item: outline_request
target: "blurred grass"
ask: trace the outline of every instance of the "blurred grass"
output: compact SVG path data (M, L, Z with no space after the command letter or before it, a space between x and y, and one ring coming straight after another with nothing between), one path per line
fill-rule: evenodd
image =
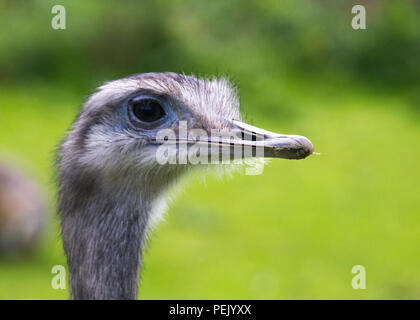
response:
M420 239L420 201L418 193L420 151L417 147L420 134L418 114L413 112L405 100L391 95L381 96L360 91L351 96L345 92L335 98L316 89L312 94L294 96L296 121L290 122L274 110L268 113L243 101L244 107L257 124L279 132L297 133L309 136L321 154L302 161L275 160L266 166L262 176L245 176L236 174L231 178L220 179L210 174L204 184L199 176L187 182L186 188L171 205L165 221L156 230L146 254L142 278L141 297L146 299L165 298L228 298L232 299L357 298L420 298L418 246ZM52 150L72 120L82 99L58 88L41 86L22 89L10 87L0 93L0 123L3 155L20 158L46 186L52 203L54 190L51 178ZM17 299L67 298L68 292L51 289L51 267L56 264L65 264L52 204L50 225L41 250L29 263L9 262L0 264L0 298ZM351 267L358 263L367 268L367 291L353 290L351 286ZM302 90L310 92L310 86L302 85ZM337 109L337 98L343 105Z
M67 30L55 31L50 26L52 0L0 0L0 156L25 167L41 182L50 204L50 220L40 250L29 260L0 261L0 299L66 299L69 291L51 289L51 267L57 264L66 265L60 240L54 202L53 151L88 94L102 82L138 72L169 71L207 75L226 74L239 84L242 110L247 121L273 131L305 135L311 139L320 155L301 161L272 160L258 177L235 174L233 178L197 177L188 181L186 188L171 205L165 221L157 228L145 256L140 297L146 299L164 298L301 299L387 299L420 299L420 260L418 256L420 217L419 181L420 93L420 22L419 1L366 1L368 30L354 31L350 26L352 1L273 0L193 1L127 1L122 5L109 1L61 1L67 12ZM353 290L351 268L357 264L365 265L367 273L367 290Z

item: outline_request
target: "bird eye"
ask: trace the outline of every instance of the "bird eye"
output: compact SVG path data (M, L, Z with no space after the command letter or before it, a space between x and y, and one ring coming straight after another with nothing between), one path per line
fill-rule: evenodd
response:
M143 98L139 99L134 99L131 101L132 109L133 113L137 119L143 122L150 123L157 121L166 115L165 111L159 102L153 99L147 98Z

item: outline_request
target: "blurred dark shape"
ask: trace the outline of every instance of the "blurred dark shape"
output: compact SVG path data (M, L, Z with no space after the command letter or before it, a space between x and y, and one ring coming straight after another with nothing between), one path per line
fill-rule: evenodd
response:
M19 171L11 166L0 163L0 256L18 256L30 253L35 249L42 231L46 216L46 205L39 188L34 182Z

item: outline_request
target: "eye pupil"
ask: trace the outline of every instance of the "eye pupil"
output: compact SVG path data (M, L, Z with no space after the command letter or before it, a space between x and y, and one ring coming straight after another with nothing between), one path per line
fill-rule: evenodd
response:
M133 110L134 115L140 120L144 122L154 122L162 118L166 114L159 102L152 99L142 99L140 100L132 102Z

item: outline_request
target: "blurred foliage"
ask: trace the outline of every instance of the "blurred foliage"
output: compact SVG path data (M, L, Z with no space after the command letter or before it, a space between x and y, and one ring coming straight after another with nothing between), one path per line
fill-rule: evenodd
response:
M71 122L84 98L100 83L138 72L165 71L192 73L200 75L226 74L239 84L244 117L269 130L307 135L321 154L302 161L272 161L261 176L238 176L222 181L209 176L206 185L195 180L188 183L187 189L170 208L166 221L158 227L146 254L141 298L336 298L420 298L420 260L418 256L420 219L419 176L420 100L420 1L363 0L367 10L367 30L354 31L351 27L351 8L355 3L349 0L187 1L86 1L0 0L0 154L25 164L43 184L50 198L51 221L41 251L29 262L0 262L0 298L67 298L69 292L51 289L51 267L56 264L65 264L55 215L52 161L54 148ZM67 13L67 30L51 29L51 6L63 3ZM352 290L351 269L356 263L367 267L367 290Z
M420 1L363 1L367 11L367 30L355 32L350 26L352 1L322 0L290 0L176 1L163 0L155 1L126 1L122 4L114 1L60 1L67 9L67 30L55 31L50 27L52 1L36 0L1 0L0 5L0 57L1 81L18 81L26 79L36 79L65 82L85 90L97 84L98 80L108 80L136 72L161 71L169 70L188 73L199 70L203 73L229 73L250 75L254 73L298 72L306 76L320 75L343 76L367 83L389 87L418 85L420 70Z

